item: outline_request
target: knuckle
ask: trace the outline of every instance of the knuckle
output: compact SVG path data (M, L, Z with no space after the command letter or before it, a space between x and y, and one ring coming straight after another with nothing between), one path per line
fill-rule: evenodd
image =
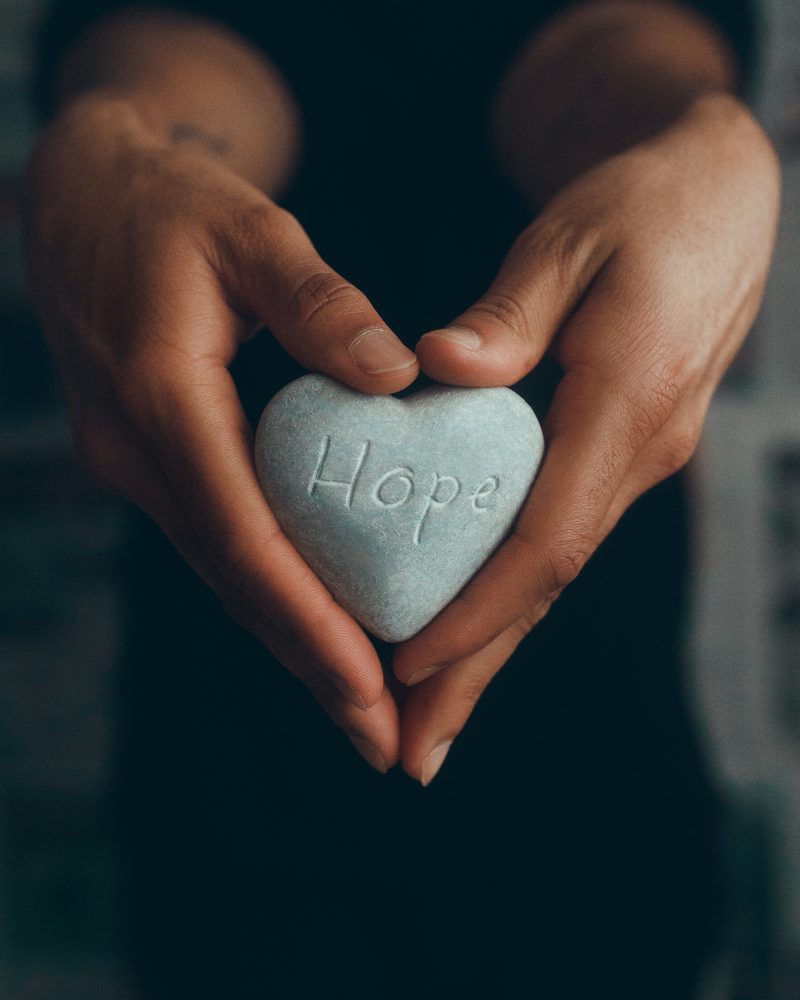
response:
M292 241L300 227L290 212L265 199L255 199L238 203L215 216L207 223L211 235L210 246L216 269L224 271L230 269L237 273L241 281L241 271L258 264L261 280L268 280L270 276L269 267L264 274L262 266L264 261L274 256L275 248Z
M304 240L308 239L305 230L300 222L293 213L280 205L267 199L254 204L252 211L252 219L258 226L260 232L267 228L270 233L289 239L293 237L300 237Z
M676 472L689 462L696 450L701 436L701 427L699 423L694 422L681 425L678 429L671 432L666 441L662 454L663 471L667 474Z
M485 315L508 330L517 335L527 333L529 326L529 317L527 308L517 293L509 288L499 288L492 291L490 295L482 299L471 307L470 311Z
M573 532L550 541L544 552L517 530L512 534L531 552L534 569L527 582L527 602L528 610L514 624L521 638L537 624L568 585L577 577L596 547L595 539L588 533Z
M546 592L550 594L559 593L577 578L589 558L594 547L589 536L575 535L552 544L546 554L544 563Z
M589 279L607 253L608 234L605 228L586 221L568 217L560 212L539 219L519 236L519 252L522 256L526 269L546 267L555 282L568 286L577 286L576 291L582 294Z
M531 609L527 611L509 626L509 633L512 640L516 645L524 639L535 626L537 622L537 618L535 610Z
M343 302L351 302L358 293L350 283L333 271L317 271L305 277L291 293L289 301L289 311L302 333L323 312L340 307Z
M590 248L596 244L598 237L592 230L588 230L584 224L564 217L545 219L529 227L523 234L523 250L538 263L544 260L559 274L565 277L570 276L574 273L576 266L584 261Z
M262 247L266 241L272 237L285 221L283 217L290 214L265 200L256 200L239 206L236 211L234 228L236 241L240 241L243 246L252 249Z
M563 589L562 588L549 594L517 619L509 628L510 637L516 646L534 629L545 616Z

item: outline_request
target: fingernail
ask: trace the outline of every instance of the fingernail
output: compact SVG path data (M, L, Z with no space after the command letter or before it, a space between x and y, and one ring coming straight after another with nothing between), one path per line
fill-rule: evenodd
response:
M349 351L359 368L367 374L378 374L398 371L410 367L416 363L416 355L402 344L397 337L385 329L372 328L360 332L350 344Z
M364 699L342 679L335 677L331 678L343 696L353 705L365 712L369 707Z
M478 350L481 345L481 340L477 333L469 328L459 327L448 327L427 333L423 336L432 336L450 341L472 351Z
M449 740L441 743L428 753L422 762L421 771L421 785L426 786L431 782L438 772L447 755L453 741Z
M407 687L413 685L437 673L447 665L445 664L439 664L420 669L411 675L406 682Z
M386 761L380 750L373 744L365 738L347 733L348 736L358 753L374 768L382 773L386 773L389 769Z

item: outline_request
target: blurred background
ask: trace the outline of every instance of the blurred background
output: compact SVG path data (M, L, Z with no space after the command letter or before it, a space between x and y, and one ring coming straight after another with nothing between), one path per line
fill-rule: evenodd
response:
M106 789L114 722L110 709L122 608L117 568L124 512L77 468L52 363L25 298L15 208L15 185L36 131L30 92L32 36L43 5L33 0L0 0L0 999L8 1000L137 1000L123 968L115 902L117 879L113 841L106 817ZM753 96L758 113L777 146L784 163L784 207L775 263L763 313L744 351L714 402L701 448L692 468L696 545L693 622L687 640L694 714L727 815L724 840L730 904L726 932L698 1000L799 1000L800 991L800 335L800 7L795 0L762 0L766 41Z

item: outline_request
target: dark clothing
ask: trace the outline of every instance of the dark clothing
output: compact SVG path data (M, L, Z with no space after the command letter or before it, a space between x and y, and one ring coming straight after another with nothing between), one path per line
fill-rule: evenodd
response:
M132 515L128 568L130 623L119 702L121 732L116 789L137 968L153 997L304 998L535 998L638 997L688 1000L714 935L721 901L714 842L718 808L703 769L686 709L679 653L686 586L686 515L682 483L675 477L641 499L492 683L431 786L423 789L397 769L382 777L366 765L298 682L223 614L215 600L145 519ZM325 260L367 294L388 324L411 345L426 330L446 323L484 291L530 214L492 161L487 129L490 98L515 51L559 2L348 3L275 4L269 11L238 3L164 5L212 13L264 46L299 97L306 129L306 156L282 203L299 217ZM247 407L254 420L272 394L300 370L266 334L242 350L234 371ZM82 26L115 4L70 3L57 8L43 36L44 70ZM722 1L706 5L749 65L752 31L746 6ZM556 373L544 366L517 387L543 416Z

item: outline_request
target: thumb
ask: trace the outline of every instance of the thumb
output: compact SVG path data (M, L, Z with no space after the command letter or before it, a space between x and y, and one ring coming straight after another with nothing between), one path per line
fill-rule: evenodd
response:
M462 386L508 386L519 381L538 364L556 333L578 304L608 254L604 253L596 234L589 230L576 234L573 225L546 220L534 223L519 236L506 256L496 277L482 297L445 327L428 332L417 342L416 351L423 371L437 381Z
M387 326L364 294L324 262L301 225L289 212L268 201L245 222L247 232L234 231L223 240L221 280L239 308L263 321L291 356L309 370L323 372L364 393L394 393L411 384L419 373L417 358Z

